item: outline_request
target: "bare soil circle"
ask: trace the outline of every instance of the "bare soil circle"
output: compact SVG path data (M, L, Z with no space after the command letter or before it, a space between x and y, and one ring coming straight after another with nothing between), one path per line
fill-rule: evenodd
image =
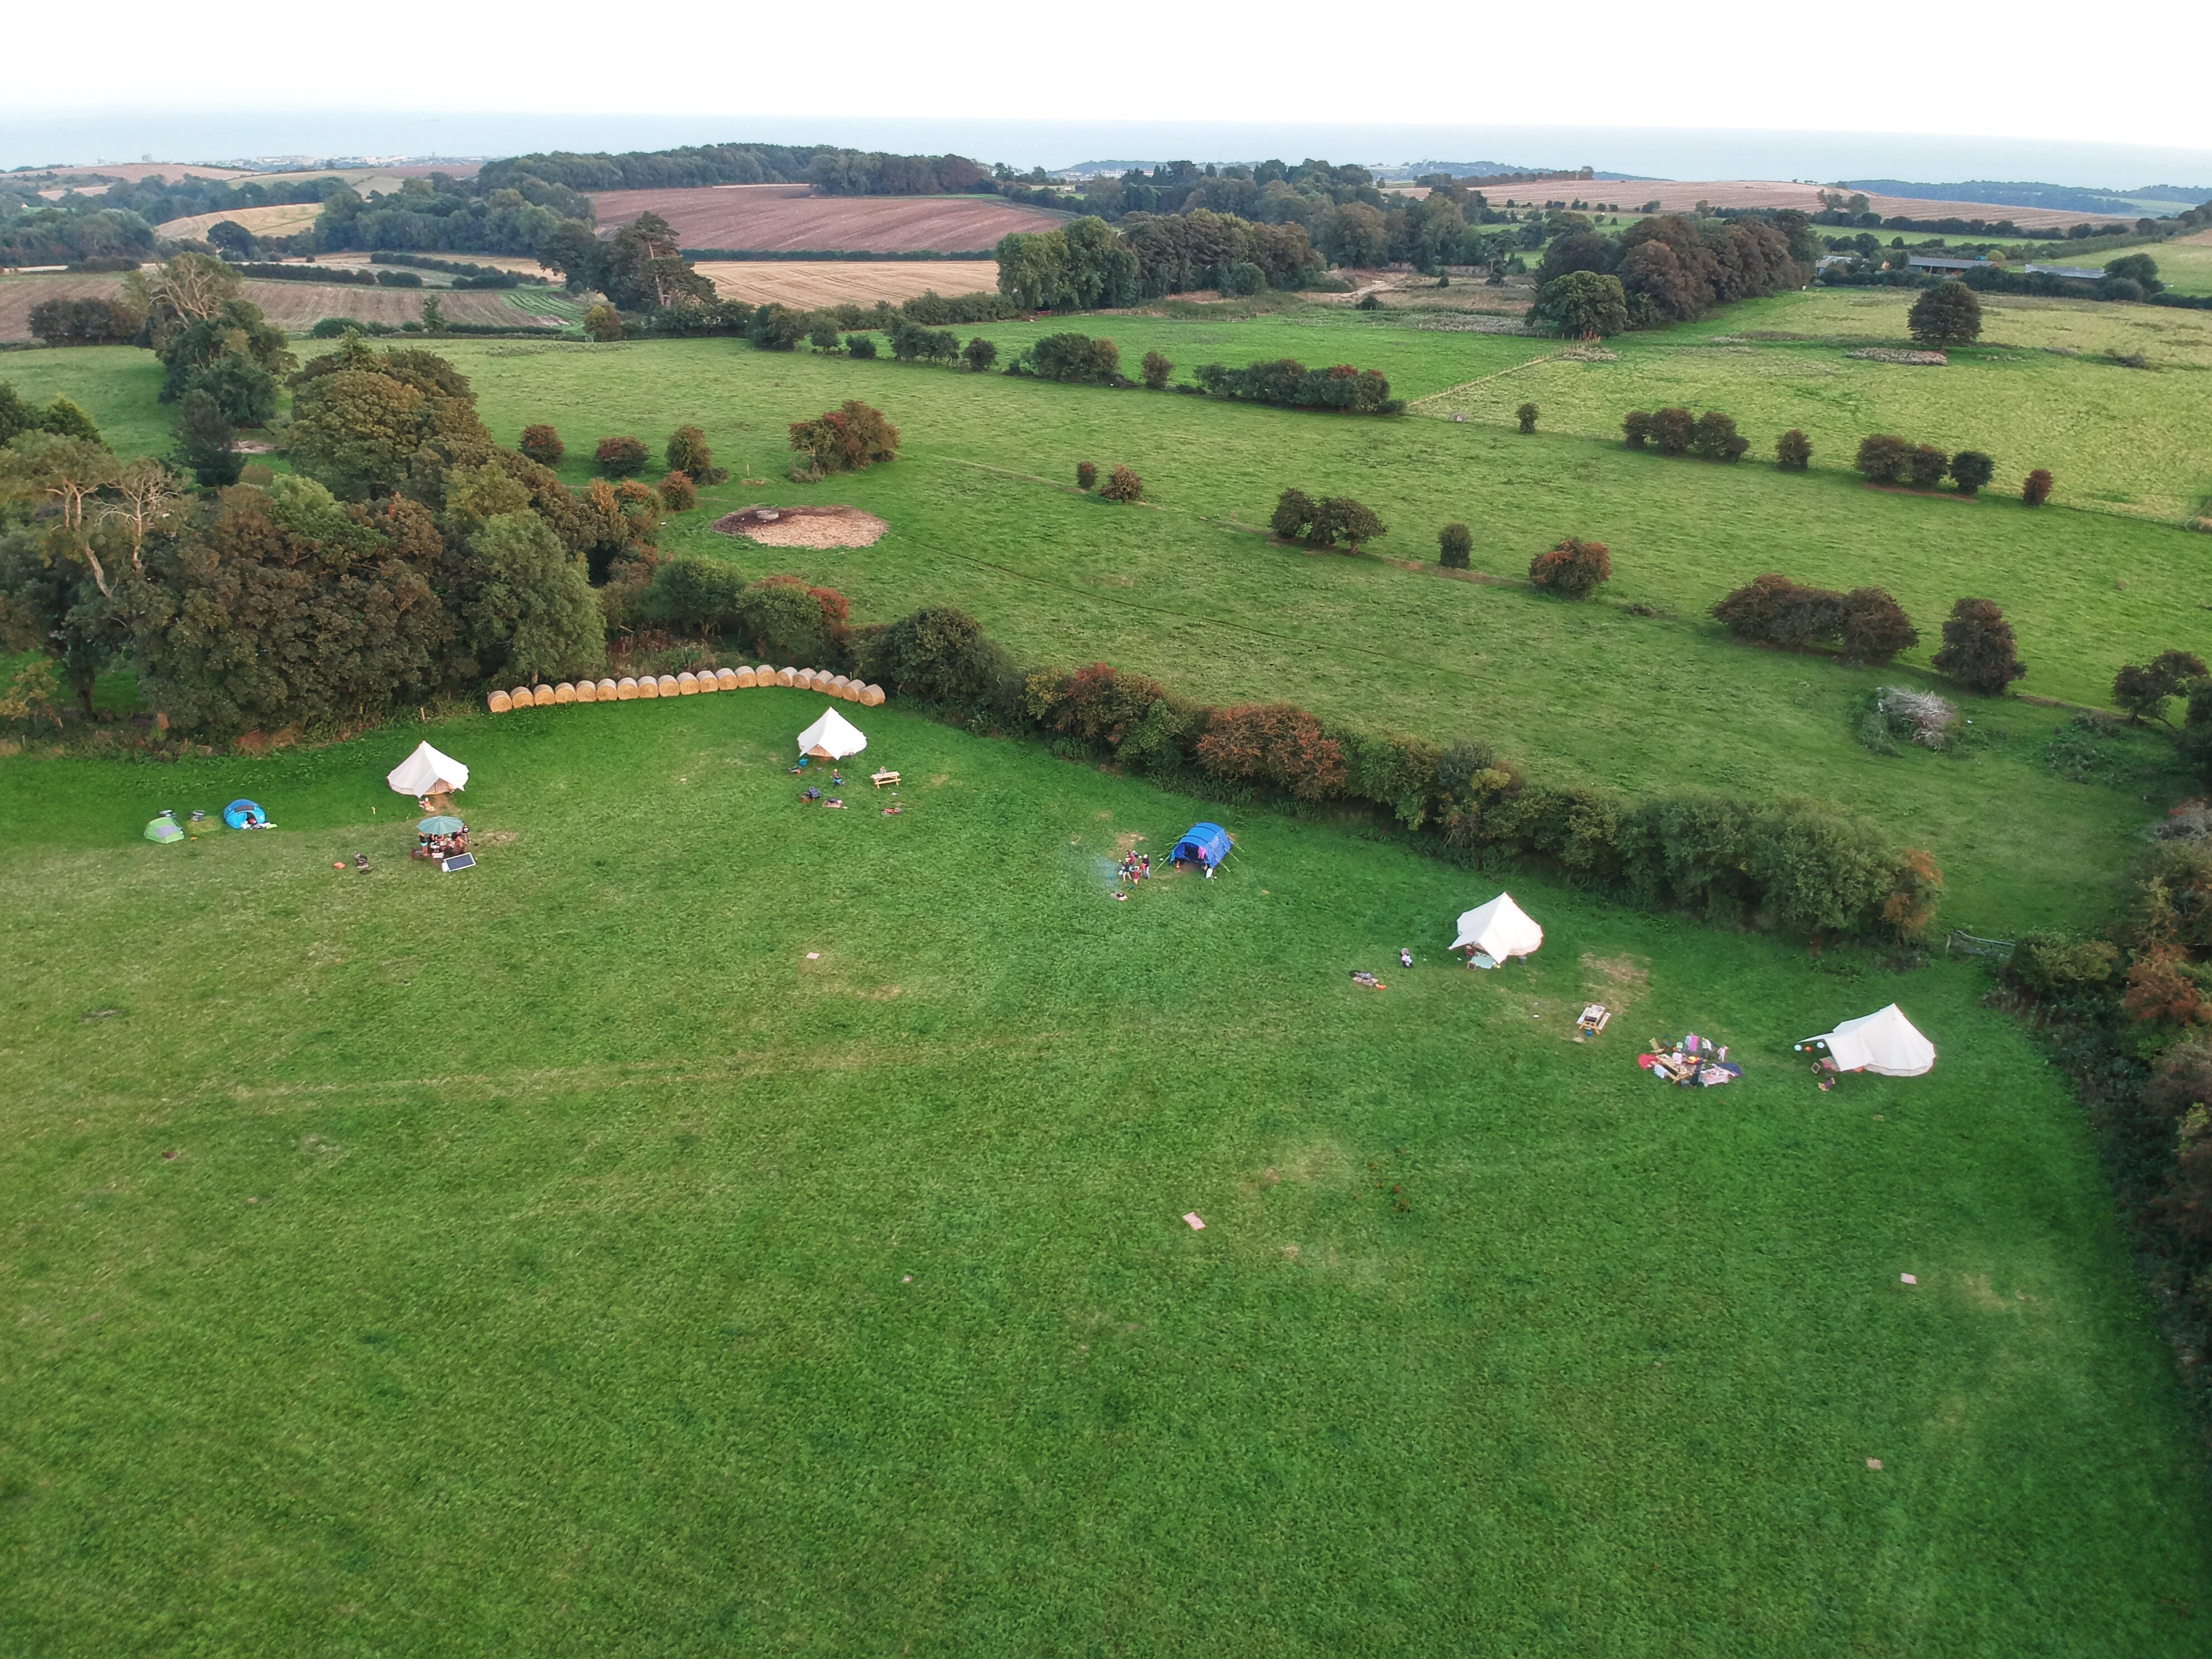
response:
M842 505L807 506L780 507L757 505L724 515L710 526L720 533L743 537L762 545L780 547L858 548L873 544L889 528L885 520L856 508Z

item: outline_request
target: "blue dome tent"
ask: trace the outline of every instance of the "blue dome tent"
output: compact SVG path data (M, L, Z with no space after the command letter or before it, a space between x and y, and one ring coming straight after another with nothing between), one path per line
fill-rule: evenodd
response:
M1205 866L1209 874L1231 851L1231 836L1220 826L1211 823L1200 823L1194 825L1178 839L1172 850L1171 858L1176 861L1195 861Z
M257 802L244 798L234 801L226 807L222 815L225 824L234 830L267 826L266 816Z

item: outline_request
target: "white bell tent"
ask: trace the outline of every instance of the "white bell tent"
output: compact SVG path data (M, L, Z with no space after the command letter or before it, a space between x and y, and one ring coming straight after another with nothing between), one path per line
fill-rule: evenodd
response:
M1931 1069L1938 1055L1936 1048L1908 1019L1894 1002L1873 1014L1843 1022L1826 1036L1809 1038L1795 1046L1801 1050L1821 1045L1839 1072L1865 1071L1885 1076L1908 1077L1923 1075Z
M1451 948L1455 951L1469 948L1497 962L1532 954L1543 944L1543 929L1515 903L1509 893L1502 893L1485 904L1462 915L1458 920L1458 932Z
M864 734L833 709L825 711L820 719L799 735L797 741L802 757L837 760L864 750L867 741Z
M423 742L404 761L387 775L387 782L393 790L405 795L426 797L464 788L470 776L470 768Z

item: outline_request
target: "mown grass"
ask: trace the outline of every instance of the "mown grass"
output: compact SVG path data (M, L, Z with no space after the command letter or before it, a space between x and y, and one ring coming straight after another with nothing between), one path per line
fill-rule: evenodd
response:
M19 972L3 988L8 1434L0 1439L0 1648L22 1655L646 1653L2130 1655L2193 1651L2211 1589L2200 1464L2063 1082L1963 966L1908 972L1635 914L1528 877L1511 884L1548 933L1530 963L1490 976L1442 965L1452 917L1495 884L1340 830L1185 799L880 708L866 757L905 772L904 816L802 808L786 756L815 700L769 692L469 720L260 762L0 760L0 896ZM409 815L380 775L421 735L470 761L481 868L448 878L404 859ZM1933 1075L1815 1090L1790 1041L1898 998L1942 1049ZM1102 872L1121 836L1166 837L1218 815L1240 843L1218 880L1163 879L1115 904ZM1745 1079L1695 1096L1660 1089L1632 1064L1645 1035L1692 1028L1729 1042ZM246 792L282 827L162 848L136 838L156 806L214 807ZM1576 1047L1566 1022L1593 995L1622 1010L1602 1040Z
M1988 933L2095 921L2116 903L2136 831L2185 787L2159 738L2122 736L2118 783L2068 783L2045 764L2043 749L2064 714L2007 702L1969 708L1987 742L1961 757L1870 755L1856 738L1867 698L1884 682L1923 682L1950 602L1966 593L1997 599L2016 625L2032 693L2099 703L2117 666L2176 645L2212 655L2212 617L2199 606L2202 539L2114 516L1880 494L1832 470L1801 477L1627 453L1613 441L1546 431L1528 439L1489 422L1356 421L1136 392L1109 392L888 363L757 353L727 340L598 347L449 341L443 349L474 379L487 422L507 441L539 419L564 433L579 484L598 436L702 424L737 477L781 475L787 422L854 395L883 406L906 433L899 463L816 487L722 485L663 535L665 546L732 559L755 575L789 570L846 590L861 618L886 618L927 602L963 605L1027 659L1072 665L1103 658L1217 702L1279 699L1438 738L1482 736L1528 765L1640 793L1694 783L1838 801L1934 852L1952 879L1949 919ZM1534 553L1570 532L1607 540L1616 560L1611 602L1580 607L1375 562L1277 549L1251 531L1286 484L1368 499L1394 528L1377 552L1429 559L1436 526L1456 518L1475 526L1477 568L1517 578ZM1888 586L1917 620L1924 639L1902 665L1880 672L1730 644L1703 615L1723 592L1776 568L1805 582ZM9 365L29 395L80 394L121 443L160 423L146 353L31 353ZM855 501L893 526L872 550L812 553L754 548L706 529L715 514L753 500ZM1069 479L1079 459L1134 465L1159 509L1118 509L1020 475ZM1402 331L1409 351L1468 338Z

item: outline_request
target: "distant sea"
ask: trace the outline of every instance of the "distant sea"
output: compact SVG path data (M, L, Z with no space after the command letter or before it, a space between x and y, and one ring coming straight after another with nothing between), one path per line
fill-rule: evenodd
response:
M155 160L204 161L276 156L487 157L544 149L642 149L738 141L840 144L860 149L963 154L986 161L1058 170L1097 156L1245 162L1271 157L1394 165L1430 158L1509 156L1518 165L1676 179L1866 178L2018 179L2112 190L2212 177L2212 149L1953 136L1797 131L1382 124L1042 121L698 113L618 115L241 109L232 112L119 109L60 116L0 113L0 167Z

